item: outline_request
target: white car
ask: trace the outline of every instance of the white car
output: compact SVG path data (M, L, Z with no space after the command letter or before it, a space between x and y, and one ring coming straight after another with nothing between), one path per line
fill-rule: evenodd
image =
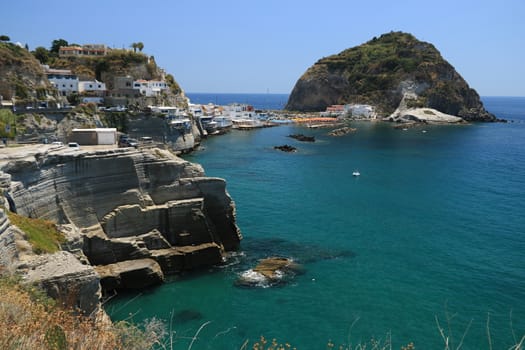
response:
M69 148L74 149L80 149L80 145L76 142L69 142L68 145Z

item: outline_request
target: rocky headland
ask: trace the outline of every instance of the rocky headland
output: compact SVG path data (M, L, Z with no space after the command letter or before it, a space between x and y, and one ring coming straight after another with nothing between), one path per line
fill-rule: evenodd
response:
M295 84L285 109L291 111L323 111L328 106L336 104L362 104L374 106L378 116L388 121L398 121L424 119L438 121L443 116L446 123L450 122L448 115L467 121L497 121L496 117L485 110L477 92L471 88L450 63L446 61L432 44L418 40L411 34L399 32L391 32L357 46L319 60L305 72ZM403 111L398 110L403 99L407 104Z
M222 262L226 252L237 249L242 238L236 223L234 203L227 192L225 181L217 178L206 177L201 166L185 161L164 150L124 148L101 149L96 147L73 151L65 147L39 145L37 146L5 149L0 156L0 183L4 210L0 208L0 263L5 271L22 274L24 280L36 282L45 287L49 294L60 300L73 299L75 305L90 315L99 308L101 291L141 288L161 283L167 275L214 265ZM66 238L61 251L53 254L33 254L24 233L8 221L7 207L21 215L54 221Z

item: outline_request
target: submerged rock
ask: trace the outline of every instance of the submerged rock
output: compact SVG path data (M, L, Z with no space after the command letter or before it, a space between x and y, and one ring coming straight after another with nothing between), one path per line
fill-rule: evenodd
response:
M243 242L243 251L242 255L247 259L249 265L256 265L258 261L268 256L283 256L292 257L295 262L302 264L314 263L319 261L343 258L352 258L356 255L352 250L340 248L331 248L323 245L306 243L299 241L292 241L280 238L270 237L268 238L250 238Z
M302 266L289 258L279 257L269 257L259 261L259 263L252 269L242 272L236 282L236 285L247 287L268 287L287 282L291 278L302 271Z
M196 320L199 320L203 318L203 314L200 311L191 309L183 309L174 314L174 319L175 323L185 323Z
M306 142L315 142L315 137L313 136L307 136L303 134L290 134L292 135L288 135L288 137L293 138L299 141Z

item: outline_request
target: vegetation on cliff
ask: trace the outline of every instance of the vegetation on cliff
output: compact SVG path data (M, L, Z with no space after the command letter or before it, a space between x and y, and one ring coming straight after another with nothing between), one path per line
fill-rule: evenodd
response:
M143 43L133 43L134 50L118 49L109 49L106 55L98 56L59 57L59 47L69 45L65 39L55 39L49 49L41 46L32 51L13 43L0 40L0 95L5 101L15 99L17 106L53 105L63 99L48 80L42 64L44 64L56 69L69 69L81 80L98 80L104 82L108 90L112 90L114 86L114 78L118 76L129 76L136 80L165 80L169 87L169 93L165 93L154 101L141 104L172 104L183 91L171 74L167 74L157 65L153 56L149 56L142 52ZM73 94L68 97L69 103L76 104L80 101L78 94ZM87 91L84 95L91 96Z
M150 349L154 345L162 345L161 340L165 333L163 323L155 319L149 320L140 326L124 321L113 324L109 322L96 322L91 318L82 316L72 310L63 307L50 298L40 289L34 286L21 284L16 279L0 278L0 349L52 349L56 350L75 349Z
M16 128L17 122L17 116L9 110L0 110L0 138L13 139L16 134L17 126Z
M399 32L391 32L369 41L359 46L345 50L338 54L323 58L310 67L298 81L291 94L286 107L287 110L320 111L333 104L357 103L375 105L381 115L387 115L396 110L405 92L416 93L418 98L411 102L414 107L427 107L436 109L444 113L460 116L468 120L495 120L494 116L485 111L478 95L443 57L432 44L420 41L410 34Z
M107 84L108 89L113 88L113 78L116 76L131 76L136 79L155 80L159 80L163 78L163 72L157 65L153 56L149 56L141 52L145 45L141 42L131 44L133 50L117 49L112 49L108 51L107 55L101 56L59 57L58 53L60 46L66 46L70 45L65 39L58 39L53 41L49 50L43 47L37 47L32 53L43 64L47 64L53 68L64 69L69 69L78 76L80 80L91 80L96 79ZM182 90L172 76L168 74L165 78L168 83L173 94L179 94Z
M27 240L31 245L34 252L38 254L45 253L53 253L60 250L60 244L65 242L65 238L63 234L57 230L55 223L47 220L30 218L13 213L8 210L9 221L22 230L27 236Z
M38 61L28 50L15 44L7 42L0 42L0 94L4 100L9 100L14 97L19 101L33 102L38 100L43 101L54 95L53 89L46 77L43 70Z

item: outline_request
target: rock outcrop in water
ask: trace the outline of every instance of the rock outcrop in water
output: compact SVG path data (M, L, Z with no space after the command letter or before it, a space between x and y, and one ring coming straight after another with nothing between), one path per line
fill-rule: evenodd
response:
M247 270L240 274L236 282L236 285L242 287L262 287L264 288L288 282L287 281L303 271L302 266L292 260L293 259L282 257L269 257L260 260L257 265L252 269Z
M387 117L395 111L406 94L417 96L410 101L410 108L431 108L447 114L457 116L469 121L495 121L496 117L485 110L479 96L456 71L452 65L446 61L432 44L420 41L410 34L392 31L359 46L345 50L338 54L322 58L309 68L297 82L284 109L299 111L321 111L331 104L366 104L375 106L379 115Z
M101 282L104 289L127 288L139 288L161 283L166 275L213 265L222 262L224 252L238 249L241 237L235 218L235 205L226 191L224 179L205 177L201 166L187 162L161 149L137 150L132 148L84 151L73 151L62 147L42 146L31 151L13 151L0 155L0 181L6 194L19 214L52 220L58 223L68 240L63 248L69 250L58 255L35 256L23 253L20 249L24 234L9 224L4 212L0 212L0 252L2 265L24 272L33 280L49 287L58 296L69 290L87 290L97 299L96 287ZM72 288L70 281L85 281ZM92 312L94 308L85 306L85 312ZM93 298L81 304L92 305Z

